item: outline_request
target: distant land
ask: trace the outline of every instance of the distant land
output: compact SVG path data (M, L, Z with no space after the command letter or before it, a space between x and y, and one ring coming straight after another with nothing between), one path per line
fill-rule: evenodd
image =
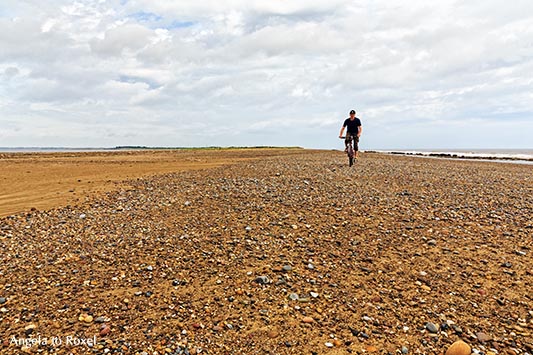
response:
M159 147L127 145L126 146L104 147L0 147L0 152L32 152L55 151L61 152L62 151L74 151L78 152L83 151L102 151L125 150L188 150L192 149L196 150L205 149L214 149L218 150L225 149L305 149L297 146L232 146L224 147L218 146L196 147Z

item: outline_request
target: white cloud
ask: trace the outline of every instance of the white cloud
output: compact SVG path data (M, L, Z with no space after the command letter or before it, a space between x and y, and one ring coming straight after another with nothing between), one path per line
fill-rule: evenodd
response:
M524 123L533 120L532 84L533 58L533 2L518 0L512 6L500 0L445 1L426 3L417 1L323 0L228 1L96 0L76 1L56 0L48 2L4 0L0 18L0 145L134 145L272 144L332 147L338 144L335 138L346 112L355 107L363 120L367 145L375 148L395 144L413 148L441 138L443 121L452 126L469 122L462 135L480 144L491 145L475 126L485 122L506 128L507 145L531 146L531 139L523 139ZM446 140L450 147L460 145L461 141Z

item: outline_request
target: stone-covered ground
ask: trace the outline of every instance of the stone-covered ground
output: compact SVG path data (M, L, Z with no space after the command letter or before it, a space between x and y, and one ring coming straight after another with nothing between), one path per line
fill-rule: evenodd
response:
M525 165L402 157L366 153L351 169L341 152L303 152L299 154L264 158L211 169L168 174L128 181L125 187L74 206L21 214L0 219L0 354L36 353L45 354L319 354L376 353L441 354L457 339L462 339L480 354L533 354L533 167ZM96 344L65 345L66 336L96 340ZM43 344L29 347L13 341L40 337ZM47 339L57 336L64 342L55 347Z

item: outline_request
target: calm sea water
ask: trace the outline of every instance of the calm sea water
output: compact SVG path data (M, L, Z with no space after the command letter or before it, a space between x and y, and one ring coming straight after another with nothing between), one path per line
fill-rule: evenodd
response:
M509 162L533 164L533 149L440 149L432 150L428 149L406 150L399 149L397 150L377 150L375 151L386 153L392 153L410 155L432 157L437 157L436 154L443 158L457 158L483 160L502 162Z

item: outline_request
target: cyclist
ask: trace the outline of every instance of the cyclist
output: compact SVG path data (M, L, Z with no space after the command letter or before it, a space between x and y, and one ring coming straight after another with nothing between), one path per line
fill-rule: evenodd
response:
M355 153L355 159L359 158L358 157L358 147L359 139L362 133L362 126L361 122L359 118L355 117L356 114L355 110L350 110L350 117L345 120L342 127L339 136L342 139L345 128L347 128L347 131L345 139L345 152L348 148L348 143L353 139L353 146Z

